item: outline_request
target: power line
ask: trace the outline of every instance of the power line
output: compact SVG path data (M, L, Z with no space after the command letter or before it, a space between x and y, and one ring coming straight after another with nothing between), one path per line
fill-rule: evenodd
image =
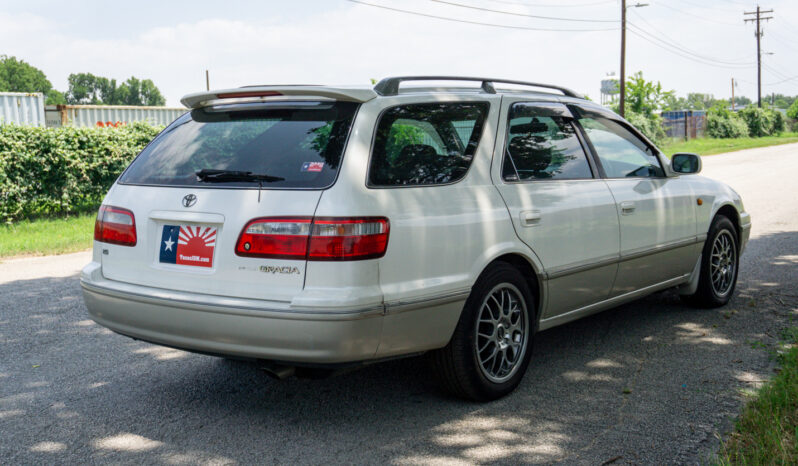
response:
M798 79L798 75L795 76L789 77L788 77L779 81L770 83L766 83L767 86L773 86L781 84L786 82L791 81Z
M605 0L593 2L576 4L546 4L527 2L518 1L496 0L486 0L496 3L525 6L540 7L562 8L583 7L606 4L611 3L615 3L617 0Z
M740 25L737 23L722 22L706 18L706 17L690 13L671 6L664 3L660 3L656 4L658 5L685 15L690 16L701 20L718 24L736 26Z
M633 29L630 29L629 32L648 42L657 47L691 61L705 65L719 68L734 69L741 69L750 68L754 66L753 64L746 66L739 66L725 65L709 62L675 50L661 44L649 38Z
M535 15L526 14L511 12L479 7L453 2L442 0L429 0L436 3L445 4L462 8L488 12L509 15L540 19L563 21L580 22L612 23L618 23L621 21L615 20L596 20L576 18L571 18L555 17Z
M509 29L556 32L589 32L610 31L619 30L617 28L572 29L550 28L542 28L519 26L507 25L464 20L435 15L385 6L366 2L359 0L346 0L354 3L401 13L436 19L452 22Z
M749 65L753 63L751 62L736 60L717 59L712 57L702 55L699 53L695 52L680 44L674 40L669 38L667 34L658 29L640 15L636 13L634 15L654 31L665 37L665 38L655 36L652 32L647 31L636 25L630 22L628 23L639 30L639 31L668 44L684 52L706 60L717 62L722 64L735 65Z
M676 44L668 41L646 31L632 23L628 21L628 25L632 27L631 31L644 38L649 39L649 41L656 41L655 45L662 44L663 48L668 46L667 50L687 58L706 64L726 68L735 68L739 69L750 68L753 66L753 62L743 63L745 62L732 62L715 59L711 57L701 55L691 51Z
M704 5L687 0L676 0L684 4L689 5L692 7L700 8L709 10L720 11L729 13L734 12L732 13L737 13L736 8L734 11L722 8L718 8L717 6L710 6Z

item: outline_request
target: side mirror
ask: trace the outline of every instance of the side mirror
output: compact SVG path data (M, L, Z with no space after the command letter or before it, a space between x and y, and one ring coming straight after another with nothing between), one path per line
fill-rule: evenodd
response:
M702 168L701 160L699 155L691 153L677 153L672 156L671 161L671 167L674 172L681 174L696 174L700 172Z

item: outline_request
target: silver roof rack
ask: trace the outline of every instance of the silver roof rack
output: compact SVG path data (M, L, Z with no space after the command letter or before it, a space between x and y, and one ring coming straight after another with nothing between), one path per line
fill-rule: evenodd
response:
M493 83L499 83L520 85L548 89L553 89L561 92L566 96L578 98L584 98L584 96L564 87L548 84L503 79L472 77L444 76L405 76L401 77L393 77L385 78L378 82L374 87L374 91L381 96L393 96L398 94L400 82L409 81L462 81L481 82L481 87L484 92L493 94L497 93Z

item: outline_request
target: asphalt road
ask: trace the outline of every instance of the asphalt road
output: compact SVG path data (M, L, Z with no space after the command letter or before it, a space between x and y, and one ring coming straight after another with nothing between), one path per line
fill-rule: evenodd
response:
M742 392L755 387L774 372L769 354L784 327L798 319L798 144L706 157L703 174L729 182L742 196L754 222L753 235L742 261L737 295L725 309L697 310L684 307L671 290L537 335L531 367L518 390L504 399L488 404L467 403L445 397L429 379L423 359L408 359L377 365L331 379L274 381L251 365L153 346L115 335L90 321L80 295L77 272L88 260L88 253L9 261L0 265L0 464L64 463L164 463L168 464L339 463L465 464L482 462L587 464L702 463L718 448L718 436L729 430L744 398Z

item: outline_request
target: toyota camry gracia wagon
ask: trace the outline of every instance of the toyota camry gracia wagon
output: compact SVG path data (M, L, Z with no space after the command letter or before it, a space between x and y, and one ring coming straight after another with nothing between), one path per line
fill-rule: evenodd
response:
M670 160L624 119L562 87L484 78L405 77L384 79L374 87L259 86L189 94L181 100L191 111L174 121L141 152L110 189L98 213L92 262L80 274L86 305L93 319L118 333L149 342L207 354L256 360L277 374L288 375L297 367L336 368L426 352L444 387L456 395L475 400L497 399L517 387L529 363L534 333L675 286L689 303L705 307L725 305L735 289L739 259L749 236L751 222L736 191L721 183L697 175L702 163L695 154L676 154ZM402 82L421 81L462 81L458 86L408 87Z

